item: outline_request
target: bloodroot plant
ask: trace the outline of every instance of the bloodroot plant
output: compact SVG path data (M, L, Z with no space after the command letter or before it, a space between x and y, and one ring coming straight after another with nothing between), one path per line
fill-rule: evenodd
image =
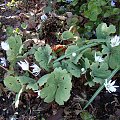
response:
M120 36L110 36L117 31L116 30L114 25L107 26L107 23L100 23L96 29L97 38L88 40L89 39L81 39L79 35L69 31L64 31L61 35L61 41L69 41L67 45L64 45L65 49L62 53L58 56L56 51L52 49L53 47L47 44L43 46L39 46L35 45L31 47L29 51L25 52L25 42L22 42L21 36L15 33L7 38L6 42L1 42L1 46L3 50L5 50L7 56L7 60L8 60L10 64L9 69L6 70L7 74L4 79L4 83L7 88L12 91L16 93L15 105L16 109L19 105L20 96L24 91L28 92L31 90L38 93L38 97L44 99L44 102L50 103L50 102L54 101L60 105L64 105L64 102L67 102L71 95L72 87L72 79L77 78L81 79L81 76L85 76L87 80L83 85L88 85L91 87L96 85L96 83L100 85L98 89L92 97L88 102L83 109L86 109L89 105L94 99L101 91L105 87L108 92L115 92L119 86L115 86L115 81L111 82L112 77L119 71L120 67ZM29 61L27 55L32 55L33 59L32 63ZM41 71L44 71L44 74L41 75ZM16 71L15 67L19 69L19 71ZM1 64L1 67L4 68L3 64ZM61 49L58 50L61 51ZM89 75L89 79L88 76L86 76Z

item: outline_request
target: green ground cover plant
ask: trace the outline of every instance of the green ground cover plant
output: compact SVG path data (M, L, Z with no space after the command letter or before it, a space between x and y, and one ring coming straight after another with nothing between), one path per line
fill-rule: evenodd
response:
M94 117L85 110L93 101L100 92L105 88L109 92L115 92L119 86L115 85L115 81L110 80L119 72L120 68L120 30L120 0L113 1L109 0L88 0L90 1L82 0L73 0L69 1L61 0L56 1L48 1L47 5L44 9L44 14L41 21L40 28L37 29L37 32L41 37L44 24L46 23L48 18L44 15L50 14L54 12L60 16L67 16L67 20L61 22L62 26L64 23L64 29L62 32L56 31L55 35L57 40L62 44L62 48L57 51L53 49L52 45L47 43L47 42L43 45L35 44L28 49L26 46L26 40L23 39L24 35L23 33L27 30L27 24L23 22L21 25L22 31L18 28L14 29L14 28L10 26L6 28L7 40L1 42L1 48L6 54L7 61L9 62L9 67L7 68L2 64L0 64L0 67L6 71L6 74L3 81L5 86L9 90L16 94L15 103L15 108L19 108L19 103L22 93L31 91L34 93L38 92L38 96L42 99L47 103L55 102L59 105L64 105L70 98L73 84L73 80L77 79L81 80L84 75L86 81L83 86L88 86L92 88L97 85L99 86L95 93L92 96L87 102L81 105L82 109L80 113L83 120L87 120L89 119L94 120ZM52 5L54 3L59 5L58 9L55 9ZM28 56L32 56L32 62L28 60ZM68 11L71 15L69 18ZM44 74L40 75L42 71ZM114 4L110 3L113 2ZM13 4L13 2L10 3Z

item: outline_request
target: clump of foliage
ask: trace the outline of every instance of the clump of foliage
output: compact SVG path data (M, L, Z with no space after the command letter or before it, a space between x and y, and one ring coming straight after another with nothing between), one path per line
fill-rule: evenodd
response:
M40 93L41 98L45 98L45 102L52 102L54 99L58 104L62 105L65 103L63 102L68 100L70 96L70 92L72 89L72 76L79 78L80 78L83 73L82 68L86 69L84 74L88 73L91 77L91 81L89 78L88 81L84 84L88 85L87 84L91 86L91 87L95 85L95 83L103 84L106 78L107 79L111 74L111 69L116 69L114 68L119 67L119 46L113 47L113 48L110 46L111 40L110 34L115 32L116 31L115 26L111 25L108 28L105 23L101 23L96 29L97 39L85 40L86 39L82 40L80 37L78 40L74 39L77 36L72 33L67 31L65 31L62 35L62 40L70 41L68 40L72 39L73 43L68 46L65 51L64 55L63 55L58 58L57 57L55 53L50 46L51 45L46 44L45 46L36 47L37 48L31 53L31 51L34 47L31 47L30 51L27 53L32 55L39 64L40 68L48 73L43 76L37 81L35 80L34 76L30 77L31 75L25 72L21 77L15 70L15 67L19 67L15 64L21 60L26 59L26 55L24 58L25 51L24 53L24 43L22 43L22 41L21 36L15 33L8 37L7 42L10 46L10 50L6 51L7 55L7 58L10 63L10 70L7 70L9 74L5 77L4 82L6 86L7 87L11 90L17 93L22 89L22 86L26 85L25 89L31 89L34 91L39 90L39 87L43 87L40 92L41 94ZM103 56L104 54L103 62L95 61L95 53L96 51L97 55ZM97 51L92 47L97 46L99 45L99 50ZM69 39L69 33L71 37ZM72 54L75 53L75 55ZM113 63L115 64L110 64Z
M110 1L106 0L95 0L83 1L79 2L79 0L74 0L69 3L63 0L58 0L57 3L62 5L64 2L64 8L61 13L61 6L56 12L60 15L69 11L74 15L66 20L66 29L62 33L57 36L63 44L62 48L57 51L54 50L53 47L48 44L41 46L35 44L26 52L25 42L22 41L22 35L18 29L14 30L10 27L6 29L8 37L6 41L9 45L10 49L6 51L7 59L10 64L9 69L5 72L7 72L7 76L5 76L4 81L5 86L10 90L16 93L16 98L15 102L18 102L22 93L22 92L31 90L34 92L38 91L40 96L45 102L49 103L53 101L57 102L60 105L64 105L64 102L68 101L70 97L72 89L72 82L73 78L79 78L80 80L83 75L86 77L86 83L83 84L92 87L97 84L101 85L96 92L92 97L84 108L85 109L89 105L105 86L104 84L106 79L109 81L120 69L120 37L118 36L114 37L114 34L118 33L119 34L120 32L118 27L119 21L118 22L120 10L117 6L120 3L117 1L114 7L110 5ZM27 58L30 54L33 58L34 62L40 67L41 71L44 71L44 75L40 76L40 73L36 75L32 73L30 69L26 71L20 68L17 63L20 61L27 60L28 63L31 64ZM51 1L45 9L46 13L48 13L48 11L52 11L51 6ZM87 114L87 116L91 117L88 112L84 112L80 114L84 118ZM112 23L109 18L112 18L116 21ZM26 29L26 25L22 23L22 27ZM15 70L19 68L22 74Z

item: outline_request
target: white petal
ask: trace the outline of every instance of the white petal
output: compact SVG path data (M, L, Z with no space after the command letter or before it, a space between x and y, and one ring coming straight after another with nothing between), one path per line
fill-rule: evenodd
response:
M118 86L114 86L114 85L116 81L111 82L113 81L111 80L108 82L107 83L107 79L105 79L105 83L104 84L106 89L109 93L114 92L115 92L117 87L120 87Z
M111 93L110 89L106 86L105 85L106 90L110 93Z
M111 6L115 6L115 2L112 0L111 2Z
M7 63L6 65L6 59L3 57L0 58L1 61L0 61L3 67L4 65L6 67Z
M114 85L116 81L114 81L110 83L112 86Z
M105 60L100 56L96 56L96 51L95 53L95 61L98 62L103 62Z
M120 86L113 86L117 88L118 87Z
M25 60L25 62L28 66L30 64Z
M6 51L10 49L9 46L10 45L6 42L1 42L1 45L2 49L6 50Z
M17 62L20 67L24 70L29 70L29 64L25 59L24 61L26 62L19 61L21 62Z
M110 93L112 92L108 89L109 90L105 89Z
M111 47L114 47L119 45L120 43L120 37L116 35L115 37L111 38L111 42L110 40L111 44L110 43Z
M108 89L112 92L115 92L116 90L117 89L113 86Z
M19 62L16 63L20 66L21 66L21 63Z
M38 96L37 98L41 96L40 95L41 90L38 90L33 92L37 92Z
M33 68L32 72L36 77L40 72L41 70L36 64L32 64L34 65L29 66Z

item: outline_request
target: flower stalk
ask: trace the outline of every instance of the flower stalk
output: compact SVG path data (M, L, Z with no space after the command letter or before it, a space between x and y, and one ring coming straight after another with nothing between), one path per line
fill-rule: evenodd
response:
M104 83L97 89L97 90L94 94L90 99L86 105L84 106L83 110L85 110L91 103L102 90L105 86ZM118 72L120 68L118 67L115 69L114 69L110 76L107 78L108 82L109 82L114 75Z
M93 44L89 44L82 47L75 51L74 50L75 53L79 51L82 51L86 49L97 45L101 43L91 43ZM55 60L53 63L57 62L67 57L68 56L69 56L73 53L68 53L70 54L64 55Z
M8 72L9 70L4 67L1 65L0 66L1 68Z

